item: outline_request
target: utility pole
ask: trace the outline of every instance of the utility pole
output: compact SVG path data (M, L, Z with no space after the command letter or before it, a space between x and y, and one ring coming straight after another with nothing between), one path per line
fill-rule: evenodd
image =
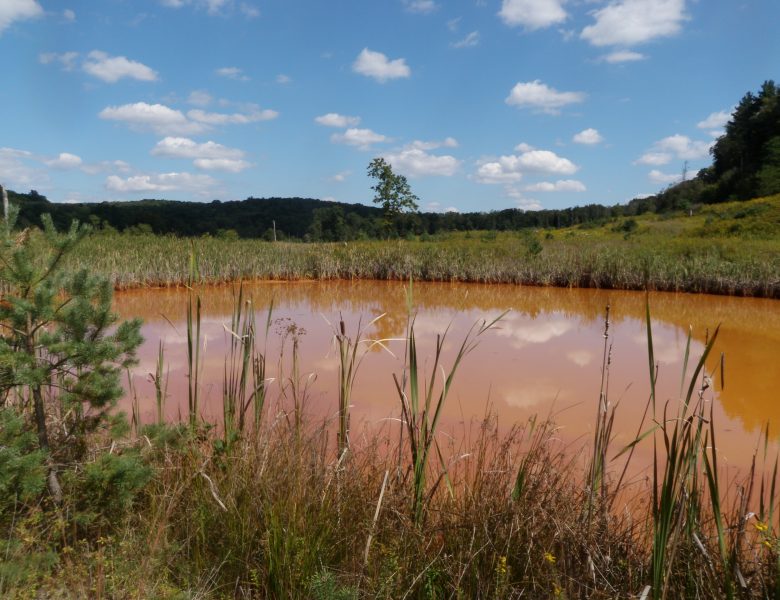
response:
M3 215L5 220L8 221L9 204L7 192L5 188L0 184L0 191L2 192L3 210Z
M276 228L275 220L272 220L273 226L273 237L275 243L277 241Z
M687 159L684 163L682 174L682 180L684 183L687 179L688 167L688 163Z

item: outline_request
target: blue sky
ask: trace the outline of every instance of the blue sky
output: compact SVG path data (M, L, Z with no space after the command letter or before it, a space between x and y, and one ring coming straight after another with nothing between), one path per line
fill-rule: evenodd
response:
M300 196L370 204L373 194L365 170L372 157L383 156L408 179L424 211L557 208L590 203L614 204L657 191L681 178L686 160L690 174L709 163L708 151L737 100L767 79L778 79L780 3L775 0L357 0L100 0L0 0L0 183L19 191L36 189L58 203L153 198L205 201L275 196Z

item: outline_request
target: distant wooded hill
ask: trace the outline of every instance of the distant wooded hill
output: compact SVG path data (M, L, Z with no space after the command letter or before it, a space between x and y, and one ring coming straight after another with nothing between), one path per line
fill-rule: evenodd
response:
M766 81L756 94L749 92L740 100L726 126L724 135L718 138L710 152L714 161L710 167L700 170L694 178L672 186L647 200L648 209L660 212L687 208L696 204L709 204L767 196L780 192L780 88L772 81Z
M558 210L525 211L512 209L482 213L423 213L401 214L388 223L379 208L356 204L335 203L303 198L249 198L245 200L207 203L154 200L84 204L52 203L35 191L25 194L9 192L10 201L20 206L20 226L40 225L40 214L50 213L57 227L65 228L74 218L101 228L113 228L121 231L198 236L203 234L273 239L274 229L279 240L287 237L316 241L343 241L360 238L433 234L445 231L490 230L517 230L525 228L559 228L651 212L687 210L697 205L750 198L780 193L780 91L773 81L766 81L756 95L749 91L738 104L723 134L712 147L713 164L689 180L671 186L654 196L633 200L626 205L604 206L597 204Z
M159 200L73 204L54 203L35 191L25 194L9 191L10 201L20 207L19 225L39 227L41 214L49 212L58 228L65 228L74 218L101 228L111 227L120 231L172 234L183 236L218 235L235 235L248 238L273 238L275 221L277 239L292 238L322 241L336 241L387 236L389 230L380 209L359 204L336 203L304 198L250 198L240 201L200 203ZM390 234L399 236L447 231L488 230L516 230L526 228L558 228L605 219L624 214L632 214L630 205L610 207L594 204L559 210L526 211L510 209L485 213L416 213L400 215L391 225Z

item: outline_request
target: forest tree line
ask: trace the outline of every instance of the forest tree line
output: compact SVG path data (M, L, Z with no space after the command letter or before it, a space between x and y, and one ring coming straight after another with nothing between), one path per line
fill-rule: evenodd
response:
M250 198L240 201L221 202L217 200L208 203L155 200L69 204L54 203L34 190L26 194L9 191L10 201L20 207L19 225L39 227L41 214L50 213L58 229L66 228L73 219L92 224L97 229L136 233L170 234L189 237L206 235L272 239L296 239L306 241L341 241L434 234L451 231L494 230L502 231L532 228L559 228L611 219L618 216L639 214L636 209L644 206L629 204L610 207L594 204L570 208L533 211L514 209L487 212L457 213L414 212L396 215L389 222L381 209L359 204L338 203L304 198Z

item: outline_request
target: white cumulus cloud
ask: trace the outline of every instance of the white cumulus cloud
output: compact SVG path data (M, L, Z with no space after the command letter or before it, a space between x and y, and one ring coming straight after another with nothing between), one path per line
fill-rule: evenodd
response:
M198 143L191 139L182 137L167 137L158 142L152 150L151 155L172 158L179 158L194 159L198 158L213 159L238 159L244 157L244 152L238 149L228 147L212 141L202 143Z
M598 144L603 141L603 137L601 135L596 129L592 128L588 128L578 133L572 138L575 143L586 145L593 145Z
M329 178L329 182L330 181L337 183L342 183L347 180L347 178L351 175L351 171L347 170L348 171L343 171L335 174Z
M191 139L180 137L167 137L157 143L151 152L152 155L162 157L192 159L195 166L202 170L217 170L237 173L248 168L252 165L244 159L245 154L242 150L228 147L212 141L198 143Z
M38 159L30 152L25 150L6 147L0 147L0 182L7 186L13 186L19 189L35 187L39 190L42 183L45 184L48 182L48 175L46 171L31 165L29 163Z
M353 128L349 128L343 133L333 134L330 138L332 142L355 146L363 150L369 149L372 145L389 140L386 136L375 132L369 129Z
M654 143L651 149L634 162L640 164L657 166L667 164L674 158L681 160L698 160L707 157L713 144L713 141L701 141L693 140L687 136L676 134L662 139Z
M452 137L448 137L440 141L427 141L415 140L408 145L408 148L412 148L426 151L444 147L447 148L455 148L459 145L457 140Z
M314 119L318 124L330 127L344 128L349 127L356 127L361 121L360 117L343 115L336 113L328 113L317 117Z
M670 174L664 173L656 169L654 169L649 172L648 177L652 183L663 184L673 183L677 182L681 180L681 174Z
M687 18L685 11L685 0L616 0L592 12L595 22L582 30L581 37L596 46L631 46L648 42L657 38L675 35L681 30L682 24Z
M478 182L492 184L503 183L507 184L519 182L526 173L560 174L571 175L577 171L578 167L568 159L559 156L553 152L546 150L529 150L518 155L508 155L502 156L495 160L482 161L479 165L475 177Z
M712 113L701 122L697 123L697 127L700 129L709 130L710 135L714 137L718 137L723 134L723 130L726 125L731 119L732 110L725 110Z
M531 172L558 174L574 174L579 168L568 159L559 156L552 151L544 150L532 150L521 154L518 158L518 163L523 170Z
M182 172L171 172L158 174L143 174L124 178L114 175L107 177L104 185L107 190L124 193L137 192L162 192L175 191L206 192L218 183L212 176Z
M203 124L191 121L181 112L161 104L149 104L142 101L137 103L106 107L98 114L101 119L123 122L132 128L142 130L149 130L162 135L182 135L202 133L206 128Z
M204 124L211 125L242 124L246 124L263 121L273 120L279 116L279 112L269 109L260 110L259 107L248 113L233 113L229 114L223 113L207 112L200 109L193 109L187 112L187 116L194 121Z
M587 95L581 92L560 92L537 80L529 82L519 82L514 86L509 95L505 100L507 104L523 108L530 108L540 110L547 113L556 114L566 105L583 102Z
M52 168L61 169L72 169L81 166L83 161L79 156L69 153L63 152L53 159L44 161L44 164Z
M692 140L686 136L677 134L663 139L655 143L655 147L662 151L667 151L672 153L680 159L689 160L701 159L707 157L713 142L698 141Z
M400 78L408 78L411 74L411 70L403 58L389 60L387 56L380 52L373 51L365 47L360 53L352 66L354 72L373 78L379 82L384 83L389 80Z
M513 183L518 182L522 179L523 175L518 165L516 156L512 155L498 157L497 160L490 161L479 165L475 177L478 182L488 184L492 184Z
M586 192L586 186L581 182L577 180L558 180L555 182L541 182L534 184L525 187L525 191L536 192Z
M399 172L413 177L432 176L453 176L462 162L450 155L437 155L431 154L418 147L406 147L397 152L384 154L384 158Z
M247 82L251 79L243 73L242 69L236 67L230 66L232 67L224 67L220 68L215 71L217 75L230 79Z
M667 152L657 152L651 151L644 154L634 162L636 164L640 164L658 166L667 164L672 160L673 156Z
M123 56L112 57L102 51L95 50L89 53L82 66L85 72L107 83L114 83L123 78L129 78L144 81L157 81L157 72L142 63L131 60Z
M551 26L565 21L568 15L563 8L561 0L503 0L499 16L509 26L521 26L530 31Z
M43 15L43 10L36 0L3 0L0 4L0 34L14 22L34 18Z
M601 57L602 61L612 64L616 64L628 62L632 62L644 60L646 56L638 52L627 50L617 50L619 51L612 52Z
M504 194L509 198L513 199L518 209L525 211L541 210L544 206L535 199L526 197L524 193L511 183L504 186Z
M238 160L222 158L199 158L194 160L195 167L202 170L215 170L236 173L240 172L250 167L252 164L244 160Z

